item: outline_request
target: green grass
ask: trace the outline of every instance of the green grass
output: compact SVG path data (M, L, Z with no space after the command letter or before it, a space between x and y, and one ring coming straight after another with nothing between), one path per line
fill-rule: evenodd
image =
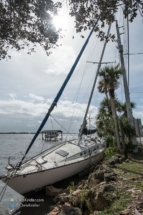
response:
M142 181L143 175L143 161L142 163L143 157L136 155L132 155L131 157L130 155L130 160L129 162L125 162L121 164L115 165L117 166L114 170L118 177L122 182L123 180L125 184L129 184L133 187L135 187L142 190L143 192L143 179Z
M124 190L118 190L115 192L113 193L116 194L116 198L111 194L109 193L107 194L106 199L108 199L111 203L109 204L111 205L99 214L101 215L114 215L119 214L119 212L127 208L127 207L131 201L132 199L131 195Z
M135 154L137 155L130 155L130 157L129 162L124 162L121 164L117 164L115 169L114 170L117 175L117 184L116 182L117 187L117 191L114 192L114 196L112 193L108 193L105 197L111 202L109 207L104 210L105 211L100 212L100 215L114 215L119 214L120 211L127 209L127 208L133 199L134 198L131 194L131 192L127 192L127 190L134 188L140 189L142 193L143 191L143 156L139 155Z

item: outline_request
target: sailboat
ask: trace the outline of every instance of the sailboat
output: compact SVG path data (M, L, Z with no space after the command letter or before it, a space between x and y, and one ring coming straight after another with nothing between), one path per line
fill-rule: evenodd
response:
M94 82L87 107L86 111L80 131L77 139L68 140L42 152L28 160L26 160L26 156L32 145L44 126L61 95L76 66L94 30L95 26L94 26L90 33L75 62L62 86L54 100L49 110L27 149L25 153L26 154L22 154L22 159L15 166L11 162L11 155L8 160L8 164L6 168L8 172L5 176L0 176L0 179L7 185L19 193L23 195L33 191L36 191L47 185L49 185L69 177L81 172L92 165L95 164L95 165L103 158L104 148L102 141L97 138L92 136L91 132L84 134L85 128L85 123L86 119L96 82L98 73L96 74ZM106 40L105 42L98 69L99 70L103 56L106 44ZM97 24L98 18L95 24ZM109 28L107 35L109 34Z

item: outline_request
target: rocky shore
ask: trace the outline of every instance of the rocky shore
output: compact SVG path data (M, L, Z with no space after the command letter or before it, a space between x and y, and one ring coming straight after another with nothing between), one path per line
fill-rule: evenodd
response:
M20 214L21 215L86 215L139 215L143 214L143 155L138 155L130 154L128 159L121 155L117 154L110 159L103 158L105 159L100 162L98 166L94 166L77 175L70 178L57 183L52 186L48 186L44 189L27 198L39 199L43 199L44 201L40 203L38 207L21 207L14 215ZM23 205L27 203L23 203Z
M128 159L121 155L116 155L107 161L103 161L97 166L93 166L89 169L80 174L81 180L78 185L74 185L74 182L71 182L69 186L65 189L58 189L52 186L46 186L46 194L49 196L54 196L53 203L51 207L51 211L45 215L104 215L109 214L131 215L135 214L138 215L142 214L143 210L143 196L142 192L143 185L142 183L140 189L131 182L138 180L141 181L143 180L143 172L137 177L129 177L125 178L123 172L119 170L121 165L131 164L132 160ZM139 164L143 165L142 161L140 161Z

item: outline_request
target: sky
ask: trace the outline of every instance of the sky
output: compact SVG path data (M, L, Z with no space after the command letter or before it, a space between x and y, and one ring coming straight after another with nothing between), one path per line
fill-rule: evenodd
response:
M56 95L65 79L73 64L89 33L89 30L81 34L85 37L83 39L80 34L76 33L74 26L74 18L69 17L69 7L65 4L59 13L59 17L54 21L57 28L61 26L64 37L57 42L62 45L52 50L52 53L49 57L40 46L37 45L36 52L29 55L27 55L27 50L23 50L18 52L14 50L10 50L11 60L1 60L0 65L0 132L36 132ZM59 102L52 113L53 118L49 119L44 128L45 129L61 129L65 132L78 132L82 122L84 115L90 92L97 68L97 64L88 63L87 61L99 62L103 44L94 33L91 38L88 45L81 58L68 84L63 93ZM143 124L143 90L142 86L143 80L143 55L130 55L130 76L129 85L131 102L132 101L136 102L136 107L133 112L133 116L136 118L141 118ZM142 38L143 34L143 19L139 14L134 22L130 24L130 53L139 53L143 52L143 42ZM99 94L97 88L97 83L88 116L88 122L91 122L94 127L95 125L95 121L99 105L104 95ZM120 62L119 55L116 42L109 42L105 51L103 62L117 62L111 65L114 65ZM117 17L119 26L125 26L120 29L121 35L122 43L124 47L124 52L127 52L127 45L125 21L122 14L122 9L120 8ZM121 102L125 102L123 82L121 77L120 82L120 88L116 91L116 95ZM115 25L114 23L111 28L111 32L116 34ZM127 69L127 58L125 55L125 64Z

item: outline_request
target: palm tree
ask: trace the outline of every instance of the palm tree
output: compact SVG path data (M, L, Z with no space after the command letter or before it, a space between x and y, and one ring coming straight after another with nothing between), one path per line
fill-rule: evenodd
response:
M111 108L110 99L106 98L105 98L101 101L99 111L100 112L104 111L102 112L106 111L104 110L108 111L108 113L111 117L112 113Z
M101 69L99 73L100 81L99 83L102 83L102 86L104 86L109 94L111 107L112 115L114 121L117 144L118 149L121 149L119 134L119 130L117 117L115 103L115 89L117 89L119 85L119 79L123 72L121 68L120 69L119 64L114 67L112 66L106 66L102 69ZM104 82L104 85L103 84ZM103 87L102 88L103 90Z
M111 106L110 101L110 99L105 98L101 101L98 113L96 119L96 125L98 129L97 131L98 135L98 136L103 137L104 137L106 141L107 138L105 137L109 137L110 135L110 140L112 139L116 139L114 138L115 136L115 128L112 116ZM116 98L115 102L115 106L116 105L120 107L121 105L121 104ZM111 141L110 143L110 147L112 145ZM109 146L108 143L107 145Z
M106 97L107 100L108 98L108 93L106 83L105 84L104 80L100 80L98 84L98 91L101 93L105 93Z
M127 114L126 103L122 103L118 102L120 103L115 107L117 107L117 111L123 114L121 115L127 117ZM131 107L132 109L136 107L136 104L133 102L131 102Z
M96 118L96 125L98 129L97 130L98 135L101 137L105 137L107 135L115 136L115 133L113 128L113 124L112 120L113 121L110 114L106 111L105 110L103 111L99 110L99 112Z

